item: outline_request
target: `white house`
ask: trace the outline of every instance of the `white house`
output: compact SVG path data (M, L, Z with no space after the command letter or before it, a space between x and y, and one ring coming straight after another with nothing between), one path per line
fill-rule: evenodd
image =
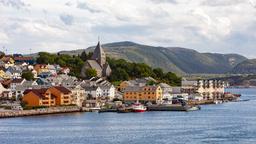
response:
M86 96L94 98L98 98L102 96L102 89L98 86L89 86L91 87L87 87L83 88L85 89L85 92Z
M82 107L82 105L84 101L86 98L85 90L79 85L76 86L68 88L72 93L71 98L71 103L76 105L80 107Z
M225 85L223 81L215 80L199 80L198 83L198 87L197 91L203 98L204 99L208 99L206 100L213 99L221 99L224 93L224 89Z
M115 95L115 87L112 85L108 86L100 86L101 90L102 90L102 94L101 97L106 97L110 99L114 99Z
M161 88L163 92L163 99L172 99L172 95L171 94L173 90L171 86L165 83L160 83L159 85Z

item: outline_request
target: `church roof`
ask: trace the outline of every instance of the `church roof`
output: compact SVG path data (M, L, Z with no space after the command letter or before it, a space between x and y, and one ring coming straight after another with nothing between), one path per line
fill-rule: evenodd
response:
M95 60L87 60L88 63L91 67L92 68L98 71L101 71L102 69L98 62Z
M92 58L94 60L99 61L97 62L101 65L104 65L106 61L105 60L106 58L105 53L102 48L100 43L99 41L93 53Z

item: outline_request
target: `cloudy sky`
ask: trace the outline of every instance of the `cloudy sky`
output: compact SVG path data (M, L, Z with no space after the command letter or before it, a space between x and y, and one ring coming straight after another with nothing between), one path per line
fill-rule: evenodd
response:
M177 46L190 48L203 52L238 53L248 57L256 57L256 0L0 0L0 50L3 50L3 46L6 48L8 53L25 53L34 52L43 51L54 52L62 50L70 50L86 48L96 44L99 35L102 43L122 41L131 41L143 44L158 46Z

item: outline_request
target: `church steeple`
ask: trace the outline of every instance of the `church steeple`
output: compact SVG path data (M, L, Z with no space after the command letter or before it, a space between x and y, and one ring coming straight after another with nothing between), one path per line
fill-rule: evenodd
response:
M96 60L103 68L103 66L106 62L106 57L105 53L102 48L100 44L100 41L98 41L98 43L93 53L92 58L94 60Z

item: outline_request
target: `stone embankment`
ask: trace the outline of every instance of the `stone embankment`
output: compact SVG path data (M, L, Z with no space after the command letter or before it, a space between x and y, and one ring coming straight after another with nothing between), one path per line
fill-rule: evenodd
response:
M4 111L0 111L0 118L4 118L17 117L29 116L40 115L55 114L62 113L81 112L82 111L81 108L74 106L68 106L64 107L58 107L44 108L32 110L16 110Z

